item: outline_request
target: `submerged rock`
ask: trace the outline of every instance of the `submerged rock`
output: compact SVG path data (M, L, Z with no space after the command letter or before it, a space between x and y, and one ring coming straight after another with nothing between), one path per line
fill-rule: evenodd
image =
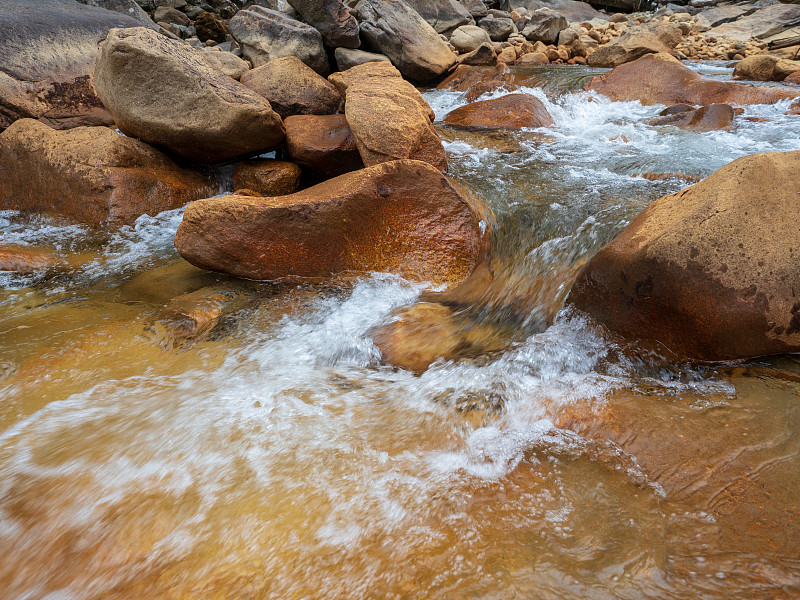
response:
M237 163L233 176L233 190L249 189L265 196L278 196L293 193L299 188L301 171L297 165L290 162L272 159L252 159Z
M367 42L387 56L405 78L420 82L427 82L441 75L455 63L456 57L437 33L417 12L402 0L360 0L354 9L359 18L362 35Z
M53 250L39 247L35 247L12 244L0 244L0 271L7 271L27 274L32 273L38 270L60 266L62 262Z
M273 110L283 118L293 115L315 114L320 115L337 113L342 103L342 97L332 84L294 56L275 59L246 73L241 80L242 84L267 99Z
M695 105L709 105L715 103L742 104L771 104L784 99L797 97L797 93L791 90L774 87L758 87L732 82L714 80L703 76L685 66L677 59L668 54L661 53L644 56L635 61L620 66L606 73L596 76L586 84L585 89L595 91L606 96L615 101L626 101L639 100L644 105L685 103Z
M499 98L475 102L456 109L451 112L445 117L444 122L452 126L470 129L516 129L528 127L538 127L549 126L553 124L552 118L543 103L533 96L526 94L510 94Z
M106 222L117 224L131 223L142 214L154 215L165 210L176 208L215 192L215 187L208 178L194 171L180 168L165 155L140 141L120 135L106 127L84 127L63 131L56 131L35 120L25 119L16 122L0 135L0 208L57 214L74 221L95 224Z
M734 116L734 108L727 104L713 104L711 105L658 117L650 121L650 125L655 126L671 125L696 132L702 132L725 129L732 125Z
M438 170L420 161L402 160L384 163L340 176L291 195L274 198L260 198L233 195L194 202L187 209L176 235L175 244L181 256L196 266L251 279L270 280L288 277L326 277L345 271L365 272L374 271L396 273L412 280L451 284L461 281L473 270L488 241L488 229L468 203Z
M443 146L432 123L434 116L433 111L416 88L402 78L398 70L387 62L371 62L331 76L331 80L345 97L345 115L364 164L369 166L388 161L407 158L426 161L442 171L447 171L447 161Z
M112 114L120 130L126 134L200 162L217 162L276 146L285 137L282 121L263 97L210 66L204 57L190 47L168 39L145 28L112 30L101 45L95 68L94 79L99 96Z
M800 299L797 284L800 279L800 230L797 225L800 214L800 151L751 155L737 159L694 186L655 201L591 260L571 290L569 301L612 330L632 339L661 345L677 353L704 360L725 360L800 351Z
M254 67L258 67L274 59L294 55L321 75L327 75L330 69L321 34L313 27L291 18L282 12L255 5L248 9L239 11L229 22L229 29L235 40L241 44L244 57L250 61Z
M326 177L332 177L364 167L351 130L344 115L300 115L287 118L285 122L286 132L285 147L287 155L290 159L300 165Z
M38 0L34 2L21 2L17 0L0 0L0 126L0 131L20 118L36 118L56 129L92 125L112 125L113 119L97 96L90 77L98 43L114 27L137 27L142 24L134 19L103 9L55 0Z

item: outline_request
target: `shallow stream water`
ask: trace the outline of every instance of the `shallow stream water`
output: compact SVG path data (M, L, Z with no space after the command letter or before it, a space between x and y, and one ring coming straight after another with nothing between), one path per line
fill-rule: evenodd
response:
M198 270L179 259L171 243L182 211L147 217L116 232L99 232L45 218L0 211L0 244L47 246L73 266L25 275L0 272L0 597L7 600L380 598L483 599L800 598L800 358L787 356L740 363L704 365L670 361L611 338L582 316L561 308L576 269L649 203L747 153L800 149L800 117L783 116L786 105L745 107L731 131L695 133L647 124L663 108L611 101L579 90L593 71L583 68L526 69L531 93L545 101L556 122L553 128L504 134L459 132L440 125L453 177L475 190L495 211L499 279L467 316L502 331L503 349L461 361L439 361L421 376L383 365L371 334L396 308L413 304L427 288L383 273L307 285L246 282ZM435 90L424 93L439 118L465 102L461 93ZM726 78L730 69L698 64L696 68ZM651 182L642 173L680 173Z

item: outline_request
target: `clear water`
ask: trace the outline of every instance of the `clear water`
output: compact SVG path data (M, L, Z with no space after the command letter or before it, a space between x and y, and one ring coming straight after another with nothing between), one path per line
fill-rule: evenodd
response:
M800 119L783 116L783 105L746 107L732 131L697 134L646 124L661 110L575 91L591 71L567 68L532 71L542 85L523 90L545 101L557 124L551 128L505 134L472 134L441 128L454 177L471 186L493 207L497 218L498 279L468 311L468 318L497 328L505 349L465 360L437 362L421 376L383 365L371 332L429 290L386 274L299 287L238 281L197 270L178 259L171 242L182 211L171 211L115 232L102 232L11 212L0 213L0 242L49 247L61 256L80 257L71 269L46 270L29 275L0 274L0 588L3 599L210 598L787 598L800 596L800 461L799 364L793 356L736 365L675 364L608 339L582 316L562 309L563 298L579 266L652 200L687 185L678 176L652 182L637 173L674 173L702 177L745 153L800 149ZM438 118L465 102L459 92L427 91ZM210 321L206 329L180 326L199 305Z

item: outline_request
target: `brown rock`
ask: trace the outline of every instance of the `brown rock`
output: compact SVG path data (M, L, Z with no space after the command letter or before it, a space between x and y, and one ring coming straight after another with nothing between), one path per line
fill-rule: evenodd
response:
M471 129L517 129L525 127L539 127L552 125L553 121L542 102L533 96L525 94L511 94L497 99L476 102L456 109L448 114L443 121L449 125Z
M740 104L771 104L783 99L796 97L797 93L790 90L773 87L757 87L706 78L681 64L679 60L667 54L654 54L644 56L635 61L620 66L606 73L595 77L585 85L585 89L597 91L615 101L640 100L644 105L685 103L696 105L707 105L715 103Z
M90 77L98 43L113 27L134 27L142 25L138 21L114 12L75 3L67 3L56 0L38 0L34 2L21 2L17 0L0 0L0 82L0 131L20 118L35 118L57 129L91 125L113 125L113 119L97 96Z
M508 47L503 49L496 57L497 62L500 62L510 64L514 63L517 59L517 55L516 50L512 47Z
M73 220L93 224L108 222L117 224L130 223L143 214L153 215L165 210L176 208L214 192L216 188L208 178L190 170L180 168L162 153L137 140L122 136L110 129L102 127L84 127L58 132L34 120L27 119L16 122L0 135L0 208L58 214Z
M101 45L95 66L94 79L98 94L113 116L119 129L126 134L168 149L187 158L203 162L215 162L274 147L283 139L284 131L281 120L263 97L211 67L201 54L191 48L144 28L112 30Z
M792 73L800 71L800 63L775 56L761 54L747 57L742 60L735 66L733 76L735 78L756 81L783 81Z
M12 244L2 244L0 247L0 271L10 271L20 273L31 273L41 269L51 268L61 263L53 250Z
M341 106L342 97L334 86L297 58L291 56L275 59L246 73L241 80L242 84L267 99L275 112L283 118L293 115L323 114L335 114Z
M786 77L783 81L785 83L796 84L800 84L800 71L794 71Z
M751 155L733 161L698 184L654 202L589 262L570 293L569 301L612 330L632 339L661 345L677 353L704 360L724 360L798 351L800 347L800 305L796 289L800 274L795 254L800 246L800 229L796 228L800 212L800 151Z
M213 40L219 43L225 42L228 29L224 21L214 14L204 10L196 19L194 23L197 33L197 37L202 41Z
M671 125L692 131L699 132L727 129L733 124L734 110L729 104L713 104L693 110L679 112L651 120L649 125L656 126Z
M445 79L437 86L437 89L447 89L462 92L466 92L479 83L492 82L504 83L510 81L511 77L509 68L504 64L499 64L493 69L479 69L466 65L460 65Z
M595 51L588 60L589 66L604 67L616 67L622 64L633 61L646 54L669 53L680 43L682 36L680 29L674 24L659 22L636 26L631 28L618 38Z
M290 162L271 159L252 159L237 163L233 177L233 190L247 189L252 190L264 196L278 196L290 194L296 191L299 187L301 171L297 165Z
M340 47L351 48L357 48L360 44L358 23L340 0L290 0L289 4L300 14L304 22L316 28L320 33L324 41L329 47L336 48Z
M288 157L296 163L326 177L332 177L365 167L356 146L352 133L344 115L327 115L323 116L303 115L288 117L285 122L286 133L285 146Z
M462 64L476 66L492 66L496 65L498 61L498 57L490 43L484 43L475 50L459 57L459 63ZM507 49L514 53L513 49Z
M519 58L517 62L521 65L530 65L549 64L549 60L546 54L539 52L534 52L523 55Z
M408 279L450 284L463 280L474 268L488 241L488 229L438 170L421 161L403 160L384 163L343 175L291 195L274 198L254 198L235 195L198 201L188 207L175 239L176 248L185 259L199 267L252 279L270 280L288 277L325 277L345 271L364 272L375 271L397 273Z
M464 99L468 102L472 103L485 94L493 92L502 89L510 91L514 91L519 88L515 84L509 83L504 83L500 81L487 81L476 84L464 95Z
M383 162L407 158L425 161L444 172L448 168L444 149L432 123L434 113L415 88L401 77L399 72L387 62L373 62L354 67L342 74L330 77L339 90L345 89L345 115L363 162L367 167Z
M228 76L238 81L246 73L250 70L250 64L230 52L220 50L216 47L204 47L201 51L206 61L213 67Z
M681 179L690 183L695 183L701 180L700 177L676 172L661 173L649 172L638 174L634 174L633 177L641 177L650 181L659 181L674 178Z

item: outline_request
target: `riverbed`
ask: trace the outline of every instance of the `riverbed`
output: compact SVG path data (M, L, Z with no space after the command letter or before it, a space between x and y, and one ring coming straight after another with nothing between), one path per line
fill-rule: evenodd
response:
M109 232L10 211L0 212L0 243L45 246L71 266L26 274L0 273L0 589L11 599L355 598L486 599L797 598L800 593L800 357L782 356L740 363L700 364L670 359L614 337L563 304L576 270L652 201L689 185L742 155L800 149L800 117L783 115L789 104L745 106L730 131L695 133L647 124L663 107L605 100L581 87L597 71L584 67L516 68L555 119L554 127L508 133L467 133L439 124L453 178L476 192L494 210L498 280L462 317L492 330L492 351L456 361L438 361L421 375L383 365L372 335L398 307L411 305L432 288L387 274L347 275L320 283L258 283L201 271L178 258L172 241L183 211L170 211ZM466 101L458 91L430 90L423 93L439 119ZM727 79L732 68L696 62L693 69Z

